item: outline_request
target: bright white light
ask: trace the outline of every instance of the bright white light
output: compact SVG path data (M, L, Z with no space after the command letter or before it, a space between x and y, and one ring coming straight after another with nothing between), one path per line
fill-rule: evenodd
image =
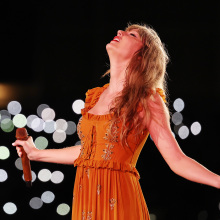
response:
M52 182L56 184L58 184L62 182L64 178L64 174L62 172L58 171L54 171L52 174L51 179Z
M27 117L27 126L32 129L32 123L34 119L38 118L39 117L35 115L31 115Z
M182 123L183 119L183 117L181 113L177 112L175 112L172 116L172 122L176 125L178 125Z
M21 128L26 126L27 122L27 118L22 114L18 114L14 116L13 119L13 123L16 127Z
M8 158L10 156L10 152L8 148L4 146L0 146L0 160L4 160Z
M32 181L33 183L36 179L36 175L34 171L31 171L32 179L31 183ZM24 175L22 175L22 178L25 182L24 178ZM23 171L23 168L22 169Z
M14 214L17 210L17 208L15 204L11 202L6 203L3 207L3 209L5 213L10 215Z
M46 122L45 120L44 127L44 131L47 133L53 133L56 129L56 122L51 120L47 120Z
M52 203L54 201L55 197L55 196L51 191L47 191L43 193L41 197L41 200L45 203Z
M39 105L37 109L37 113L39 117L42 117L42 113L44 110L45 109L50 107L46 104L42 104L40 105Z
M68 126L67 122L65 122L67 121L63 119L59 119L57 120L56 121L56 130L59 131L66 131L66 130Z
M8 105L7 108L10 114L15 115L20 113L22 108L21 109L21 104L19 102L15 101L11 101Z
M7 180L8 176L7 172L5 170L1 169L0 170L0 182L3 182Z
M46 182L50 180L52 175L50 171L47 169L43 169L39 171L38 176L38 177L42 182Z
M183 100L179 98L178 98L174 101L173 105L174 109L178 112L181 112L183 110L185 105Z
M66 135L65 131L58 130L60 131L55 131L53 134L53 138L54 142L59 143L63 143L66 139Z
M70 210L70 206L64 203L60 204L57 208L57 212L58 214L63 216L68 214Z
M55 116L55 111L51 108L46 108L42 111L41 116L44 121L50 120L54 120Z
M189 134L189 130L187 126L183 126L179 128L178 133L178 134L181 139L186 139L187 138Z
M36 118L32 121L31 125L32 129L37 132L39 132L43 131L44 127L44 121L40 118Z
M83 100L77 99L79 100L75 100L72 105L72 107L73 111L77 114L81 114L81 109L83 109L85 104Z
M31 208L36 209L40 209L42 207L43 203L43 202L40 198L36 197L35 197L31 199L29 203L29 206L30 204Z
M201 131L201 124L198 122L194 122L191 126L191 128L190 128L193 135L198 135Z
M75 133L76 131L76 124L74 122L70 121L67 122L68 126L66 132L67 135L71 135Z
M37 138L36 137L34 144L35 142L36 147L41 150L46 148L48 145L48 141L45 137L41 136Z

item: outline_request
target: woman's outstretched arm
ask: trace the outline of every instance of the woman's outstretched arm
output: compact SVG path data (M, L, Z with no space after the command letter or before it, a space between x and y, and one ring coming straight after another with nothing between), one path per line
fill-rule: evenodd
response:
M189 180L203 184L209 185L220 189L220 176L212 172L196 161L189 157L184 154L173 135L170 126L170 119L169 114L167 108L163 102L162 98L156 93L153 97L148 99L148 104L150 111L150 118L145 120L146 125L153 140L159 151L173 172Z
M27 154L27 155L30 160L37 161L54 163L67 164L74 164L74 162L78 157L80 153L81 147L81 145L73 146L60 149L50 149L40 150L36 148L34 143L32 137L30 136L27 141L16 140L12 145L17 147L16 148L19 156L20 158L22 156L22 152L19 146L19 145L23 146L24 149Z

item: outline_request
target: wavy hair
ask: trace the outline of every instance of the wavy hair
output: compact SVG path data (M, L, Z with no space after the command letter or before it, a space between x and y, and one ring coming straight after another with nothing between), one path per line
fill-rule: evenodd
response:
M135 135L137 136L145 129L143 126L143 120L138 113L139 112L144 109L147 114L148 112L148 117L150 117L148 109L147 100L152 93L157 88L163 89L165 95L167 95L166 70L167 63L169 62L169 57L165 47L155 30L147 25L133 24L129 24L125 30L126 31L130 31L136 29L140 36L143 43L143 47L135 53L130 61L128 66L126 70L126 77L123 89L119 96L116 97L112 103L111 107L110 112L114 113L112 119L110 123L110 132L112 136L118 123L122 123L120 131L120 139L123 145L128 146L127 139L128 134L133 130L135 131ZM109 69L103 76L107 75L110 71Z

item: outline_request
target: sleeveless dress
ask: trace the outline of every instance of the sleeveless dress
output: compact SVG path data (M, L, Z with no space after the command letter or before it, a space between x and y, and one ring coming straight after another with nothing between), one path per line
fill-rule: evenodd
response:
M74 163L77 168L75 179L73 194L72 216L72 220L146 220L150 219L147 207L139 182L139 174L135 167L140 153L147 139L149 133L146 129L136 140L134 137L134 130L128 136L129 147L122 145L118 137L120 127L114 130L114 135L109 136L109 123L113 114L99 115L95 115L87 112L94 107L103 91L108 87L108 83L102 87L97 87L87 91L85 103L85 108L81 110L82 116L77 126L78 135L81 141L81 153ZM157 88L157 92L164 98L163 91Z

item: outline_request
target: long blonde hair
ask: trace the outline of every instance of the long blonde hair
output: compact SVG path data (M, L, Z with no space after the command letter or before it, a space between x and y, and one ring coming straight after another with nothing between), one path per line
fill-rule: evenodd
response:
M146 25L132 24L127 27L124 31L130 31L136 29L140 36L143 43L143 47L135 53L130 62L127 68L126 73L126 77L124 87L120 95L121 96L116 97L112 104L110 111L114 113L110 125L111 129L110 130L112 135L115 130L115 126L117 126L117 123L121 122L122 126L120 130L120 139L123 144L129 146L126 139L129 133L134 130L136 135L140 134L144 130L143 123L143 118L140 117L138 113L140 109L144 109L146 113L148 109L146 99L152 94L152 90L159 88L163 89L164 93L167 94L166 74L166 67L169 60L168 54L163 43L161 41L158 35L154 29ZM104 75L104 76L111 72L108 70Z

